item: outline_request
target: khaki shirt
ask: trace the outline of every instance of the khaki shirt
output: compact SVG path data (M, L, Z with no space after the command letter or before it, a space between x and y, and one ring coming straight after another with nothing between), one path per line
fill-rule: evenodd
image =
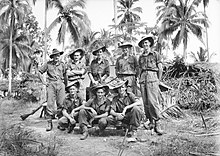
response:
M79 95L78 94L74 97L70 97L69 93L64 100L63 104L62 109L66 109L66 110L69 115L72 111L74 109L82 105L83 98Z
M117 113L122 113L124 108L129 105L134 103L135 101L136 103L136 97L133 93L129 92L127 93L126 93L124 97L120 98L122 97L119 97L119 95L117 95L113 98L111 108L112 109Z
M158 68L158 64L161 63L161 57L159 53L152 51L147 54L144 54L140 55L138 62L139 63L140 73L140 78L139 82L141 83L150 82L158 81L158 78L157 73L159 69Z
M53 61L48 61L48 62L44 64L44 65L40 67L39 72L42 74L46 72L47 72L47 80L52 81L64 80L64 77L66 73L66 67L64 63L60 61L55 64Z
M110 107L111 103L109 99L105 98L100 102L98 102L97 98L93 98L95 99L91 99L86 102L85 106L90 107L92 107L97 113L97 115L100 115L105 113L106 112L110 113L108 112L110 112Z
M108 77L110 73L109 61L108 60L103 58L104 59L100 62L102 63L98 63L98 61L99 60L95 59L91 62L90 68L88 69L88 73L91 73L94 79L94 80L98 81L96 80L99 80L100 76L102 77L103 76L106 74Z
M77 64L75 64L72 60L71 63L70 61L68 65L67 63L67 70L71 70L69 71L74 70L80 70L85 69L86 70L85 64L81 62L80 62ZM82 76L86 73L82 74L77 74L69 76L68 75L68 79L69 81L78 79L83 78L85 78Z
M127 60L126 58L123 57L125 56L121 56L117 59L115 68L116 72L116 75L120 74L127 75L135 75L137 74L138 64L137 60L135 56L128 56Z

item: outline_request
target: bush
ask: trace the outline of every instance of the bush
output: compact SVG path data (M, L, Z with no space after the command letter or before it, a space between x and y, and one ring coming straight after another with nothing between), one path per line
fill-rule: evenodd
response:
M22 125L18 124L17 124L10 126L11 127L5 129L1 134L0 145L0 150L1 148L0 154L15 156L57 156L58 154L57 150L56 149L56 141L53 141L53 143L49 143L46 147L42 142L37 141L36 137L33 132L33 131L25 129Z

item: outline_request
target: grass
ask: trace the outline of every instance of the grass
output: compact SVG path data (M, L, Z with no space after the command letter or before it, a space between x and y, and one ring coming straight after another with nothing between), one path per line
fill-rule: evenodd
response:
M55 133L57 137L47 135L37 134L33 131L29 130L25 125L25 122L18 122L17 118L20 111L21 112L28 111L27 108L31 110L37 105L29 103L30 104L25 105L11 99L12 100L5 100L1 105L0 112L1 116L0 123L1 131L0 146L1 150L0 155L11 155L16 156L20 155L25 156L55 156L62 153L73 155L78 153L76 152L91 153L87 156L100 155L103 153L116 155L120 149L124 135L119 131L115 131L111 129L107 129L104 136L98 136L94 135L89 137L88 142L81 143L77 141L77 135L67 135L59 131ZM188 156L192 152L202 153L204 154L216 152L220 149L216 144L216 140L212 137L198 137L194 134L199 134L204 132L211 133L219 128L219 120L217 120L215 111L203 114L208 128L209 129L205 130L200 115L188 110L186 113L186 118L174 120L171 119L161 120L160 124L162 129L167 133L162 136L152 135L147 131L141 128L138 132L138 136L146 140L145 142L129 143L125 143L124 150L122 156L178 156ZM81 145L84 147L85 151L80 150ZM100 149L98 146L105 147ZM2 123L2 119L6 120ZM76 147L74 143L78 143ZM33 121L27 121L28 123ZM100 142L101 144L95 144Z

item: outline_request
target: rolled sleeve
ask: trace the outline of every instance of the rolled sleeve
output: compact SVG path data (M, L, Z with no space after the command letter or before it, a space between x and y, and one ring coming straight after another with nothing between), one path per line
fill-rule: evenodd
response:
M39 72L42 74L46 72L48 69L48 64L46 63L44 64L39 68Z

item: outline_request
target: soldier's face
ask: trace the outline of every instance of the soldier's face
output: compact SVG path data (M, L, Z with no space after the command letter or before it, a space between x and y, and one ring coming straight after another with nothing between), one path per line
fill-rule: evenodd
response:
M78 90L76 86L72 86L69 88L69 92L71 95L75 95L76 94Z
M130 50L130 47L127 46L126 48L126 46L122 48L123 53L128 54Z
M145 40L142 44L143 48L146 49L150 48L151 42L149 40Z
M81 57L80 52L75 52L74 55L74 60L76 61L80 60Z
M98 89L96 93L97 94L97 98L102 99L100 98L104 97L105 93L104 89L100 88L102 89Z
M56 61L58 61L60 57L60 54L57 54L53 56L53 60Z
M96 52L96 56L99 58L102 56L103 52L103 51L104 50L100 49Z
M125 93L127 88L125 84L123 84L119 89L119 93L124 94Z

